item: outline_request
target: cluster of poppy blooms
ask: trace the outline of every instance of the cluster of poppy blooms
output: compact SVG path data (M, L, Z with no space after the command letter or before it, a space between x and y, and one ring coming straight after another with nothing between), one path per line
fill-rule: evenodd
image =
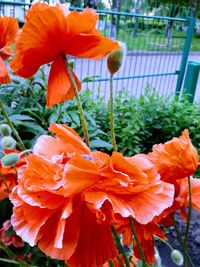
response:
M43 135L38 138L31 154L23 157L15 166L18 171L18 178L12 167L6 168L0 164L0 170L13 192L9 193L0 178L1 200L8 196L13 204L13 214L11 218L11 223L17 235L32 246L37 245L44 253L52 258L64 260L71 267L100 267L110 259L115 259L118 255L112 235L111 226L115 227L117 233L123 235L123 244L128 245L133 244L134 257L142 258L136 242L132 238L132 230L128 219L133 217L136 232L147 262L152 264L155 260L154 249L154 236L166 239L160 225L173 225L173 215L178 209L187 220L185 209L189 204L189 193L187 177L194 174L198 166L198 153L191 143L188 131L184 131L181 137L173 139L164 144L155 145L152 152L148 154L140 154L130 157L124 157L120 152L115 152L111 155L98 151L92 152L75 131L67 126L54 123L48 128L54 136ZM11 62L11 68L17 75L27 78L35 74L41 65L52 62L47 89L47 106L50 107L55 104L72 98L74 94L69 75L66 69L67 60L65 54L74 56L95 59L100 59L110 52L119 48L118 43L102 36L95 28L98 16L91 8L79 13L75 11L70 12L64 5L58 4L54 7L38 2L28 11L25 24L21 31L17 33L17 25L14 18L0 18L0 28L4 34L0 38L0 83L10 83L9 75L3 60L12 54L10 50L10 44L16 39L16 56ZM200 180L190 177L192 196L192 207L200 212ZM71 69L78 89L82 88L79 81ZM5 150L8 154L13 151Z

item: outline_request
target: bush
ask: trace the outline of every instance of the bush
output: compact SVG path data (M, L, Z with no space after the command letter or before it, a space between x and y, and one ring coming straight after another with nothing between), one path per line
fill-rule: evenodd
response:
M178 137L185 128L189 129L191 138L193 143L200 152L200 109L195 105L190 104L185 98L181 102L176 98L168 98L161 96L154 90L147 88L146 93L138 98L131 96L126 92L120 92L115 100L115 121L116 139L119 149L124 155L129 156L138 153L144 153L149 152L154 144L164 142L176 136ZM35 82L33 90L27 89L27 81L25 85L21 84L18 88L6 89L4 95L4 90L1 90L0 95L7 107L10 117L27 147L31 147L39 135L47 133L49 124L53 122L64 123L75 129L82 136L82 131L75 99L59 105L55 105L52 109L45 108L45 90ZM92 95L89 90L85 90L81 95L89 130L90 139L104 141L111 144L109 118L109 108L107 103L105 103L104 99L97 96L95 101L92 99ZM103 150L109 151L110 146L102 143ZM0 115L0 123L5 122ZM11 108L14 101L15 107ZM32 101L30 101L30 95L32 95Z
M119 94L116 100L115 107L115 123L117 143L120 151L128 156L138 153L145 153L151 151L153 145L158 143L165 142L176 136L180 136L182 131L186 128L188 128L190 132L191 138L194 144L200 152L200 111L198 107L189 103L185 98L181 102L176 98L168 99L156 93L147 90L145 94L139 98L134 97L124 93ZM109 132L109 125L108 121L109 117L107 105L104 104L104 109L99 109L96 113L96 122L100 129L105 132ZM108 139L104 140L108 142Z

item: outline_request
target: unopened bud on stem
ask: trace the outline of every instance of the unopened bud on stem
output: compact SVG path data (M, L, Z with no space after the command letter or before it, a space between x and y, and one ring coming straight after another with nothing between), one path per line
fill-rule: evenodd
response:
M109 71L111 75L113 75L117 72L119 71L122 66L124 62L126 51L126 47L124 43L120 43L120 49L115 50L110 53L107 59L107 66Z
M178 266L182 266L183 262L183 257L182 253L178 250L172 250L171 254L171 258L176 265Z
M9 125L5 124L1 124L0 127L0 135L5 136L10 136L12 131Z
M16 140L10 136L5 136L1 138L0 143L3 148L15 148L16 144Z
M7 155L6 155L1 159L1 163L3 167L10 167L15 165L20 158L19 154L15 153L11 153Z

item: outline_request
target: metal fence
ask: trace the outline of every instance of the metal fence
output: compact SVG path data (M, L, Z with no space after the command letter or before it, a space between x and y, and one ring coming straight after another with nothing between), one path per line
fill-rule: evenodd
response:
M71 9L81 10L87 6L95 8L99 14L98 28L103 35L126 43L127 49L127 54L124 67L114 78L115 96L119 90L126 90L130 91L132 95L140 95L148 85L156 87L160 94L167 95L179 94L181 90L192 37L195 25L195 21L191 14L192 11L187 8L171 5L161 5L158 0L148 0L144 1L140 0L135 1L131 0L121 1L117 0L109 1L102 1L94 0L86 1L75 0L67 2L71 3ZM75 72L80 79L84 81L83 87L92 89L95 98L97 91L106 99L108 98L108 85L109 75L107 71L106 60L96 61L74 58L75 64ZM23 23L26 10L30 7L31 3L0 1L0 12L4 15L9 15L17 17L21 23ZM84 79L87 77L91 79Z

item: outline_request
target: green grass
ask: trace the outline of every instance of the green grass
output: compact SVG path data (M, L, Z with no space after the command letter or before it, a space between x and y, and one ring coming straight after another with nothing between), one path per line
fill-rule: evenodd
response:
M136 37L134 37L134 31L129 31L125 29L120 29L118 33L117 38L118 40L126 43L128 48L128 50L151 51L164 51L168 52L173 51L183 51L184 44L186 36L186 33L181 31L177 31L173 30L170 45L171 46L167 47L166 42L165 34L165 30L157 29L145 30L141 31L140 28ZM194 35L191 46L191 51L200 51L200 39L199 37ZM102 32L102 34L107 35L108 37L108 32Z

